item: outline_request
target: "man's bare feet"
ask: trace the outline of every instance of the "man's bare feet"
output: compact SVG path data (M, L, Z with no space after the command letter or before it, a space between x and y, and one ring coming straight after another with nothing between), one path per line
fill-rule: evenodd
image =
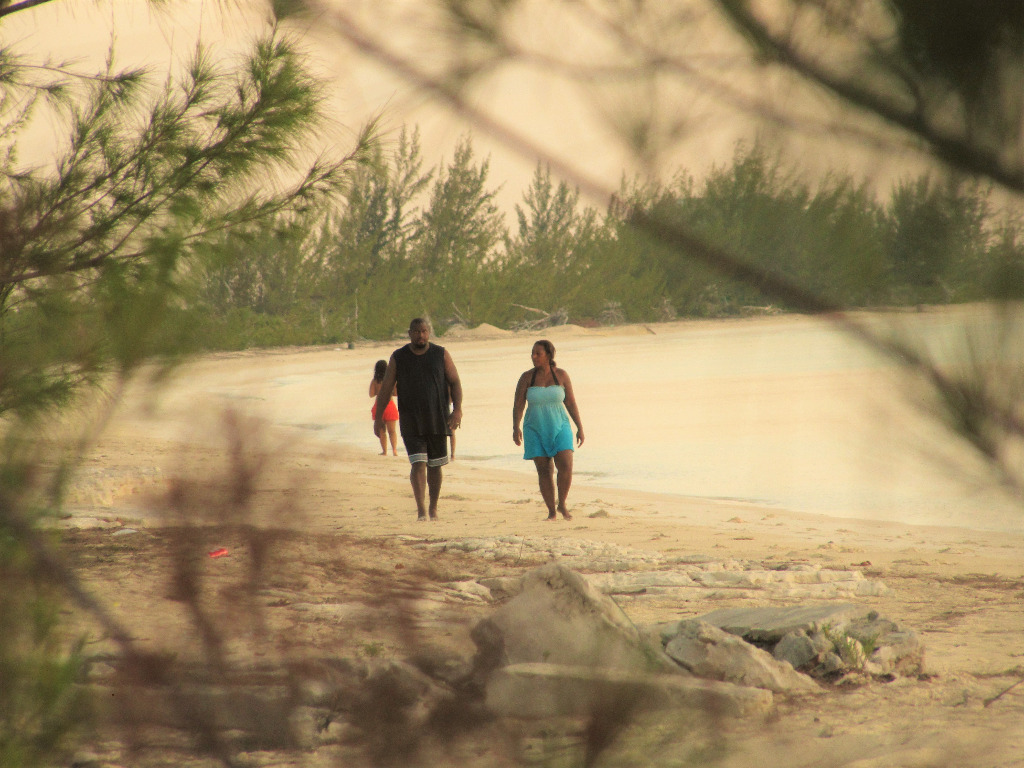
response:
M439 519L438 514L435 512L430 512L429 518L431 521L435 521Z
M570 512L565 508L560 508L559 511L562 515L565 520L572 520L573 518Z
M387 455L386 451L382 451L379 455L385 456L386 455Z
M417 522L424 522L428 519L426 515L421 514L417 516Z
M546 521L550 521L557 520L557 515L553 513L550 513L545 519Z

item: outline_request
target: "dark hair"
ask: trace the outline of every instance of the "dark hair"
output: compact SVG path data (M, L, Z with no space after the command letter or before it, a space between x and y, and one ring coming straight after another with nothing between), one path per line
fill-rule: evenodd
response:
M383 359L377 361L374 368L374 379L378 381L382 381L384 377L387 367L387 362Z
M424 325L428 330L432 330L432 326L429 320L423 317L416 317L411 320L409 327L410 331L415 327L419 325Z
M539 345L543 347L549 358L549 364L552 370L554 370L556 366L555 361L555 348L552 342L545 339L535 341L534 346Z

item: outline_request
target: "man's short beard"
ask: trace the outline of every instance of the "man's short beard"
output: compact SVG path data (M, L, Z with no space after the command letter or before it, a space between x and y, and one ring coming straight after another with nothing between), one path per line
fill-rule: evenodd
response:
M416 341L412 342L412 346L417 349L421 349L427 347L429 342L425 341L419 342Z

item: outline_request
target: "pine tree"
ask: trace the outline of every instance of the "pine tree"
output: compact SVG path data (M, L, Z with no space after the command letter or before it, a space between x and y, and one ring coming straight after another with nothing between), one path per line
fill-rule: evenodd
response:
M301 151L318 125L322 88L303 66L294 44L273 34L257 43L245 64L234 72L219 70L201 48L183 75L169 79L155 98L148 98L143 73L107 71L87 83L79 99L61 84L71 125L68 146L49 168L21 170L14 166L17 133L25 121L15 112L0 133L7 140L0 184L0 323L0 362L6 374L0 384L0 412L29 413L65 402L78 386L111 369L126 372L154 353L170 351L166 341L175 335L165 322L198 255L226 233L242 234L275 219L304 214L326 203L342 190L350 168L366 156L371 132L364 133L350 154L335 160L308 158ZM19 77L15 67L4 95L10 99Z
M65 643L60 631L62 601L73 594L81 607L101 616L52 547L39 522L60 510L62 494L80 455L38 439L37 425L98 383L123 380L155 356L180 350L189 332L183 300L205 252L228 235L237 236L275 221L289 222L330 202L344 187L351 169L368 155L373 129L366 129L345 158L316 158L305 155L320 119L323 88L308 71L293 43L274 32L256 43L247 59L235 70L218 69L207 51L199 49L183 73L171 77L153 94L142 71L118 71L112 63L93 77L77 78L61 67L38 65L7 47L0 48L0 445L0 583L0 766L4 768L64 764L85 713L77 680L82 661L79 645ZM18 164L18 141L33 118L65 119L69 134L48 165L29 169ZM0 2L0 17L38 4ZM113 626L111 635L126 645L130 636Z

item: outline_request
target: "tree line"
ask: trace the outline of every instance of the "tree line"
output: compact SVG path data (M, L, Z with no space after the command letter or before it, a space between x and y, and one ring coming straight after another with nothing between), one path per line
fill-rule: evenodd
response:
M207 346L229 348L383 339L401 334L410 316L427 315L441 331L454 324L523 327L544 317L585 324L670 320L679 317L715 317L793 309L750 282L725 278L639 231L632 223L637 210L666 222L676 222L841 307L862 308L1020 298L1024 292L1024 240L1019 219L994 203L990 187L982 182L926 174L898 181L884 200L854 176L834 173L816 182L809 181L760 144L738 146L730 163L714 167L700 182L683 170L668 182L628 181L604 210L582 203L579 193L539 164L509 223L497 204L487 160L475 157L471 137L462 138L449 163L426 169L417 130L404 130L387 152L377 143L373 161L358 167L336 205L309 217L275 216L208 242L192 276L194 291L183 311L195 313Z

